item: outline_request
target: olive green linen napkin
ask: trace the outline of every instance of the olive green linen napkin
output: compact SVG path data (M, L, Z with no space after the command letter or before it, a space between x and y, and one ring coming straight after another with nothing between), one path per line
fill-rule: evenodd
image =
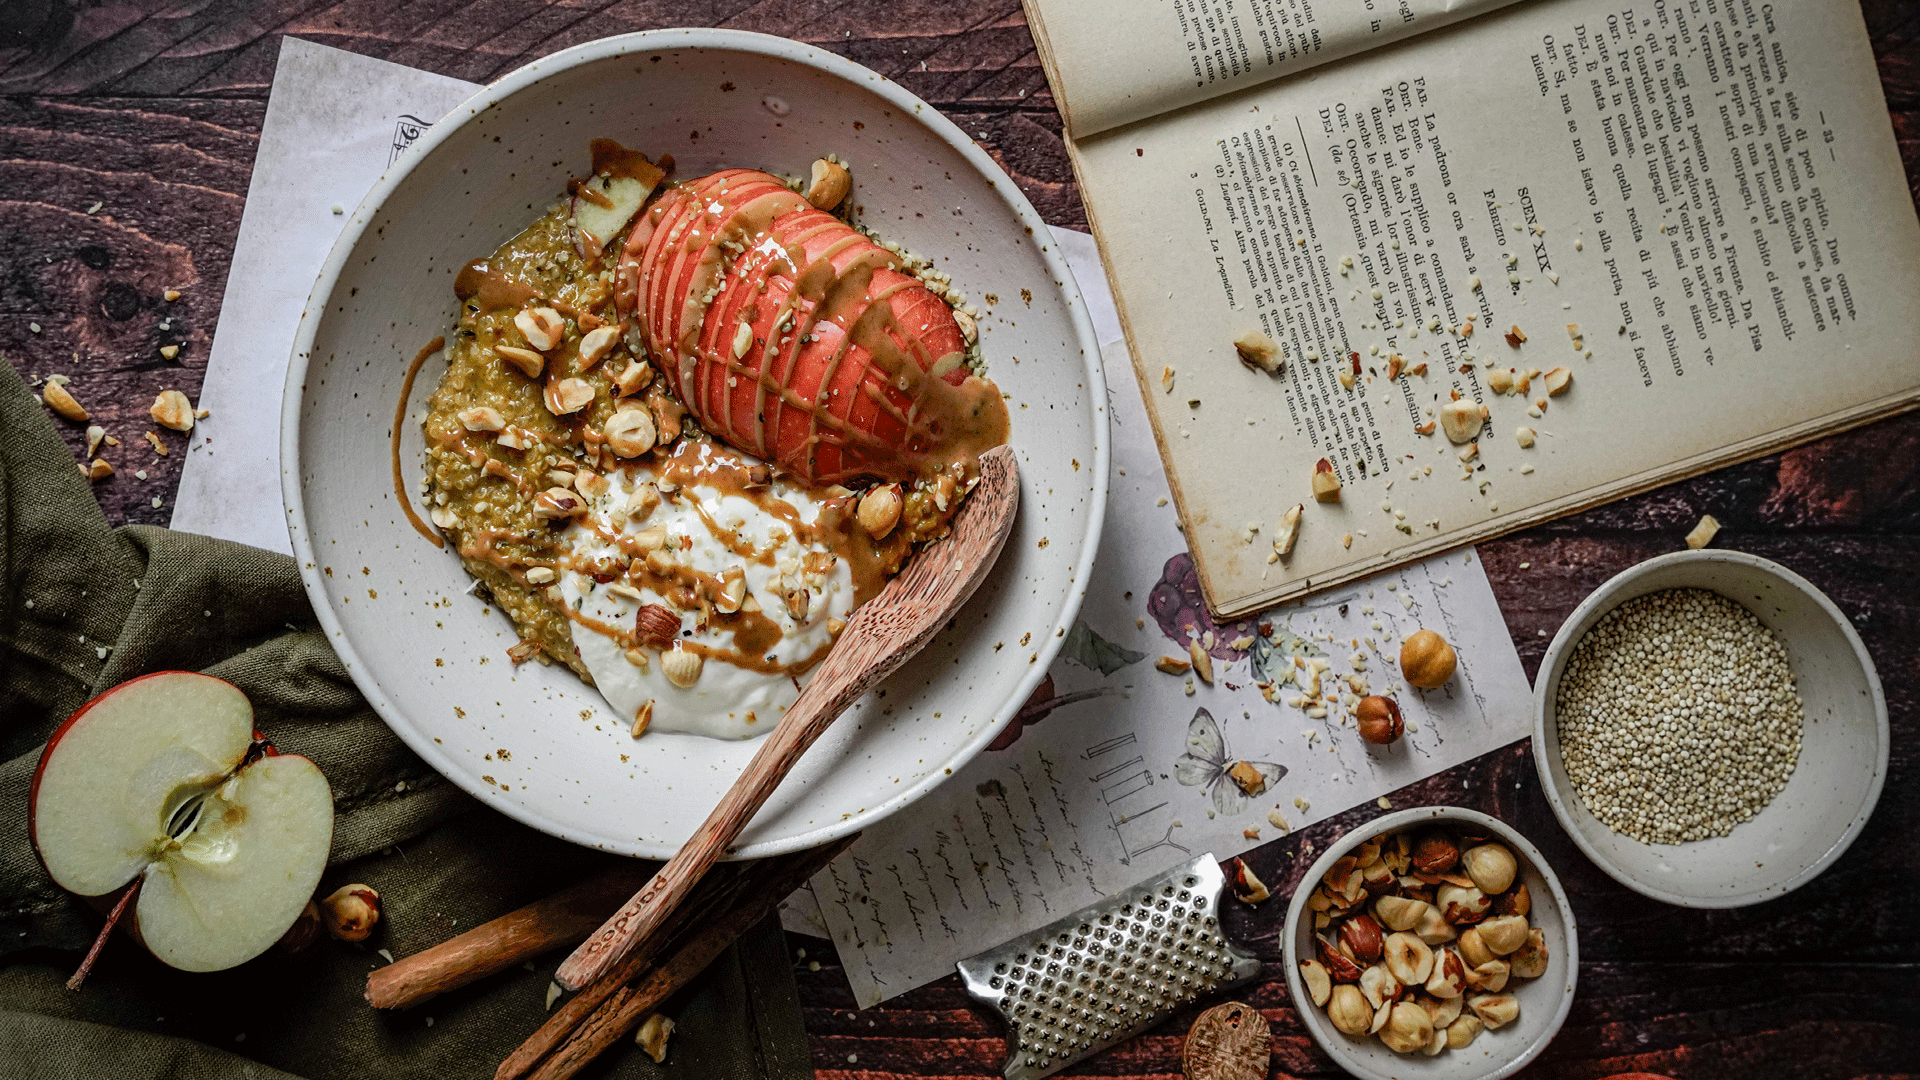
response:
M606 864L610 858L537 833L481 806L424 765L372 714L318 630L291 558L236 544L147 526L110 527L42 406L8 363L0 362L0 1077L280 1078L485 1076L543 1020L554 954L403 1013L378 1014L361 997L367 971L388 962L377 950L405 956L553 891ZM63 986L100 924L97 915L51 882L32 850L26 826L28 787L46 738L76 706L119 681L162 668L199 670L232 681L252 700L258 728L281 750L310 756L329 778L337 804L333 849L322 889L362 880L382 892L387 917L373 939L358 947L325 939L300 956L270 954L226 973L188 974L165 967L122 934L112 940L81 992ZM609 1054L594 1075L777 1080L813 1076L778 920L769 919L663 1009L679 1023L664 1069L630 1046Z

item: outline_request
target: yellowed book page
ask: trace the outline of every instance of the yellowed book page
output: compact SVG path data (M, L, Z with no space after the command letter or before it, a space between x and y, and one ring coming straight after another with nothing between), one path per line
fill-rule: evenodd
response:
M1920 290L1920 235L1858 7L1850 0L1768 6L1723 0L1628 6L1596 0L1548 0L1515 8L1075 146L1079 172L1193 551L1216 610L1241 613L1916 403L1920 381L1910 310ZM1286 355L1278 375L1241 364L1233 340L1251 330L1271 336ZM1316 502L1310 483L1322 458L1341 484L1337 502ZM1290 553L1274 550L1285 510L1305 505ZM1456 394L1472 434L1450 439L1441 421Z
M1025 7L1071 137L1085 137L1437 28L1516 0L1093 0L1025 0Z

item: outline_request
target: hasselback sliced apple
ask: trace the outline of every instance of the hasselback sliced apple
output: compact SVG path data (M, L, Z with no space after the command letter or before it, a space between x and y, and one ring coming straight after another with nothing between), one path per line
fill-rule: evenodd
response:
M966 367L966 341L947 304L899 266L898 258L842 221L812 207L775 177L755 170L726 170L676 185L652 207L631 234L621 259L615 293L623 315L636 319L655 363L691 413L717 438L813 483L841 483L869 477L908 482L958 470L970 475L978 454L1006 440L1007 412L998 389Z

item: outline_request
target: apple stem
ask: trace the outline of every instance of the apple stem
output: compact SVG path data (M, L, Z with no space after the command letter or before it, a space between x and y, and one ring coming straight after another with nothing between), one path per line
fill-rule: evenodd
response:
M138 876L126 886L108 916L104 925L75 973L66 984L69 990L78 991L91 970L118 921L134 897L144 879L144 875Z

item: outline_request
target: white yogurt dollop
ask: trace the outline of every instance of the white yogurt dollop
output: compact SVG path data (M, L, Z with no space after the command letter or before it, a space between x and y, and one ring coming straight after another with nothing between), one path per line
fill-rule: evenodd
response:
M639 521L628 520L625 512L635 488L657 478L651 465L639 464L607 475L608 492L590 499L586 522L570 523L565 532L575 566L627 554L600 533L631 537L646 529L665 529L674 561L716 577L736 569L744 570L747 592L781 631L781 639L767 651L767 661L785 666L816 655L834 640L828 622L845 623L855 600L851 572L844 559L836 558L825 572L810 573L802 567L802 557L828 548L796 539L787 523L746 497L697 482L682 488ZM643 604L675 605L648 586L621 579L603 585L587 574L565 569L558 580L563 605L590 621L572 621L573 644L603 697L622 720L630 723L648 700L654 701L650 730L685 732L726 739L749 738L769 731L794 700L811 671L796 678L781 671L765 672L725 661L726 654L737 652L733 631L716 622L706 625L701 611L681 611L681 641L711 648L722 655L707 657L697 682L682 689L664 675L658 650L644 649L645 667L630 661L626 642L594 628L595 623L630 631ZM802 522L815 523L822 504L809 490L775 479L764 492L793 506ZM743 558L713 534L700 512L759 551L774 551L772 562ZM804 618L793 617L786 596L795 587L806 587L810 598Z

